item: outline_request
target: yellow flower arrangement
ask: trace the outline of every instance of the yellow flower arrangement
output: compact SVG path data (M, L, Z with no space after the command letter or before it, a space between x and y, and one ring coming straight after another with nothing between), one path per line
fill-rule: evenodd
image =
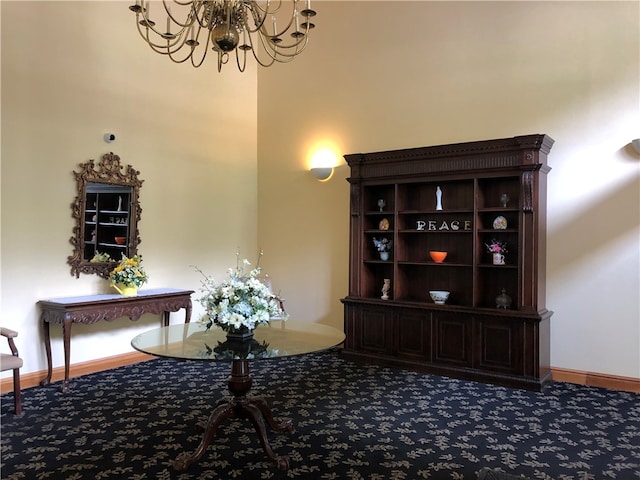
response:
M122 258L118 266L111 271L109 277L112 284L121 284L125 286L130 286L141 287L148 279L148 277L141 265L142 258L139 254L131 258L127 258L123 253Z

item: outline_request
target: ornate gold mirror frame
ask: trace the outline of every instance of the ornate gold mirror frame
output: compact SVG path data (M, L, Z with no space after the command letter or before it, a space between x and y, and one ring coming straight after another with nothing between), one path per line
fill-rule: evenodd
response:
M70 242L74 248L73 255L68 257L67 262L71 267L71 274L79 278L80 273L96 274L103 278L108 278L110 272L123 254L129 257L136 255L138 245L141 241L138 226L142 211L139 202L139 191L144 181L138 178L139 172L129 164L123 172L119 156L112 153L104 154L96 169L94 160L81 164L79 172L73 172L77 182L77 196L72 205L72 215L76 222Z

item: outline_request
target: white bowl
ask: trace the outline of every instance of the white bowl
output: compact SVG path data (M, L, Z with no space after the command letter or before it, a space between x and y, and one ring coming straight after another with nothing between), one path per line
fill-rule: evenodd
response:
M439 304L445 304L445 303L448 298L451 292L447 291L431 290L433 291L429 291L429 293L434 303Z

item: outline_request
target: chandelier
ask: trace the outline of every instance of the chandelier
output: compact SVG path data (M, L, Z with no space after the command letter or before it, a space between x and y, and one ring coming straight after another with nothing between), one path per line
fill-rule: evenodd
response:
M310 6L310 0L275 1L233 0L165 0L160 1L138 0L128 8L136 14L137 27L141 36L155 52L166 55L176 63L190 62L196 68L201 66L210 50L216 51L218 62L218 72L234 52L238 68L241 72L245 70L247 55L249 51L261 66L267 67L276 62L287 63L304 50L308 42L308 33L315 25L309 20L317 14Z

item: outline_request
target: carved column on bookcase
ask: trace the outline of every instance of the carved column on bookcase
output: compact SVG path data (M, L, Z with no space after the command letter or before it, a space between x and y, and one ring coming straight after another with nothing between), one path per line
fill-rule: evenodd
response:
M349 279L349 295L353 295L357 296L361 295L361 269L360 263L363 259L362 243L362 239L353 237L354 232L360 232L361 224L363 220L361 215L362 187L360 181L351 181L350 186L350 202L351 207L350 216L350 230L351 234L349 239L351 252L349 259L350 263L349 267L350 271Z
M359 216L360 195L361 189L360 182L351 184L350 194L351 216Z
M533 199L534 183L535 179L532 171L524 171L522 179L523 212L533 212Z

